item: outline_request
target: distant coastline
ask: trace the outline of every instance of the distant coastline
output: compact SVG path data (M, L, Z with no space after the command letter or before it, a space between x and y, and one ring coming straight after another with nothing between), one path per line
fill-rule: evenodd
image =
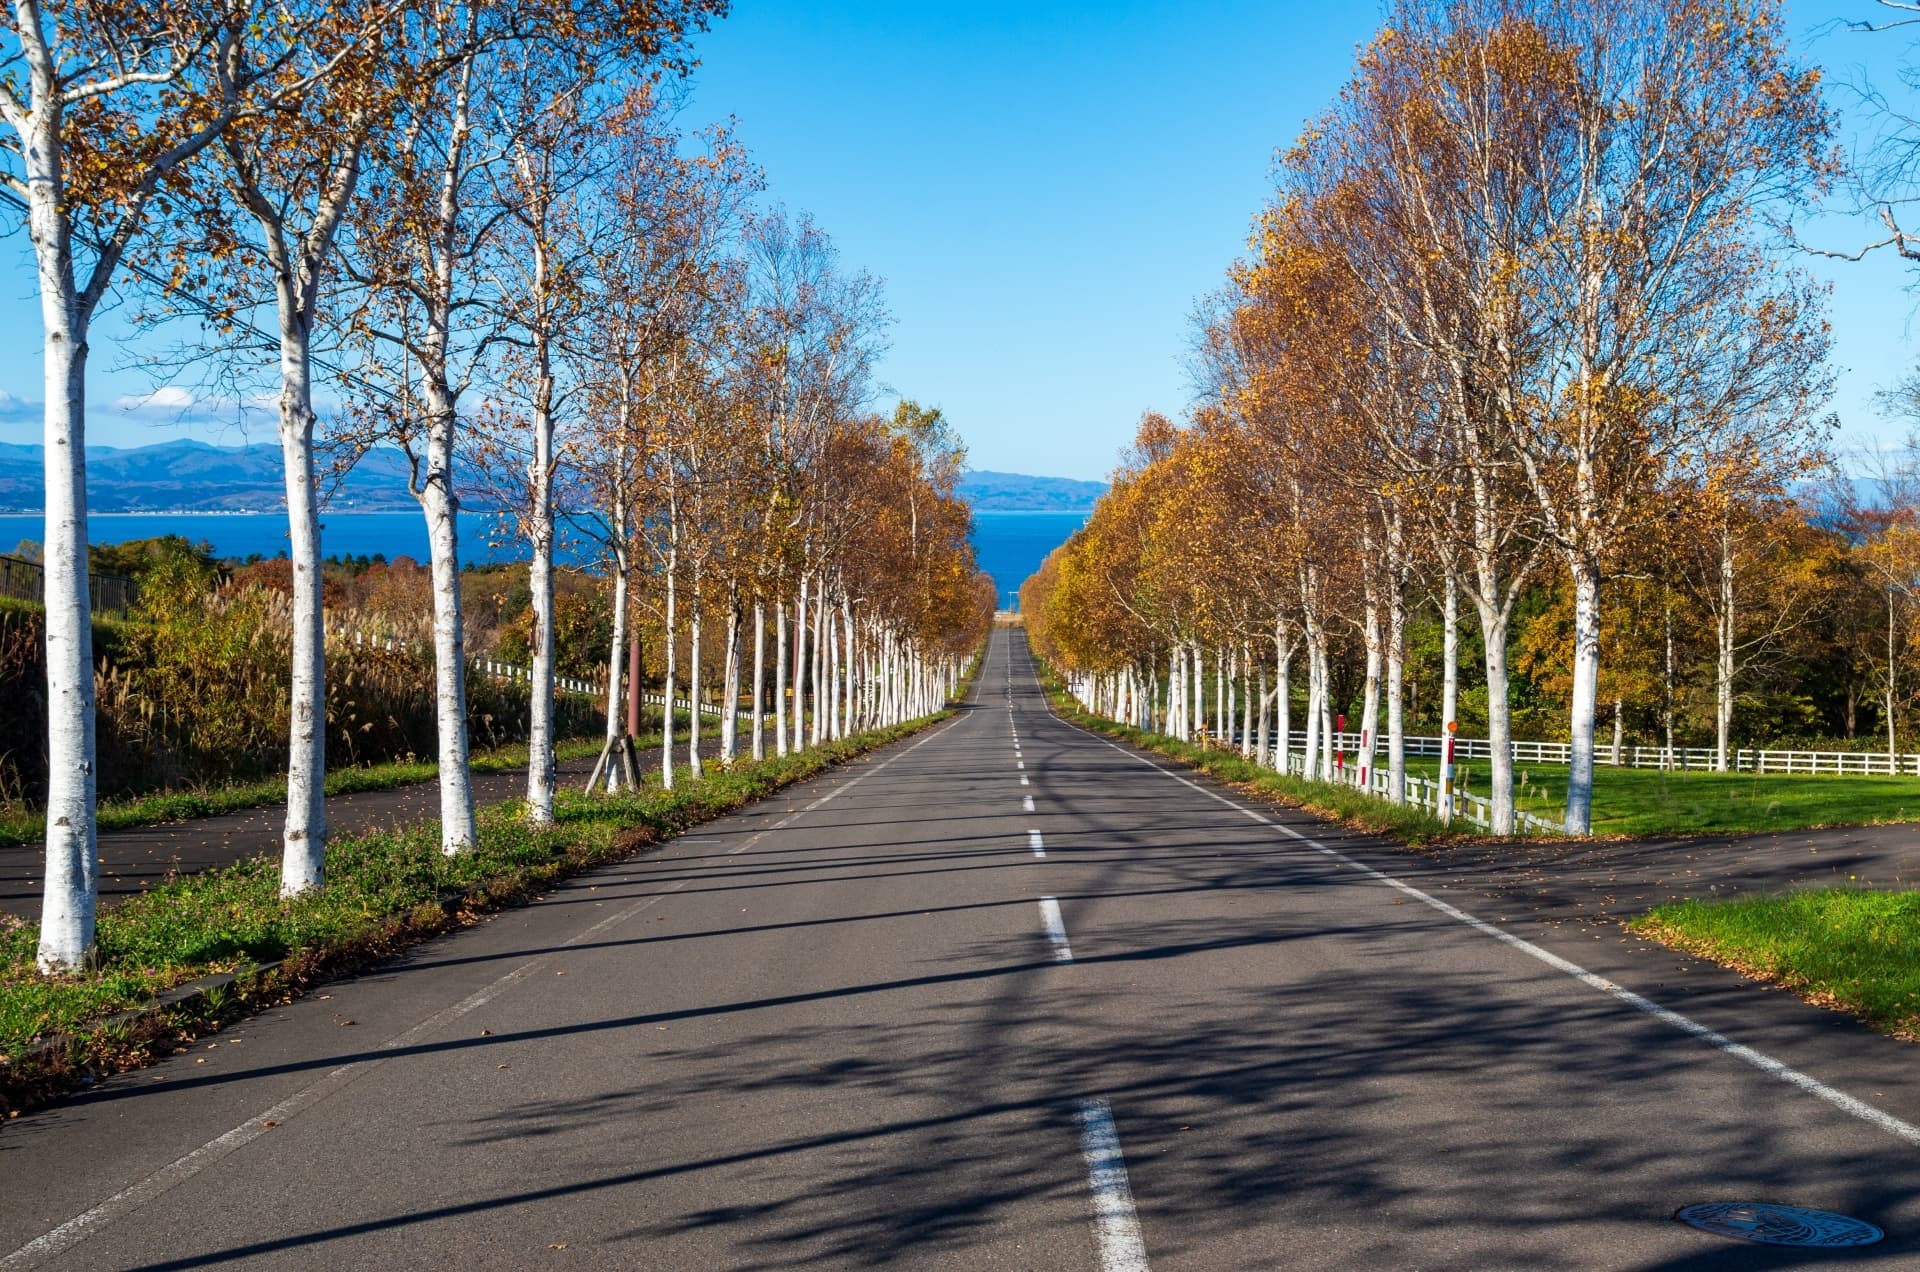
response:
M197 441L175 441L140 447L88 447L88 487L91 516L284 516L284 478L278 445L217 446ZM956 491L976 512L1086 513L1106 490L1105 482L972 469L962 475ZM378 515L418 511L407 486L412 466L392 447L379 447L361 456L350 472L327 483L333 501L322 515ZM44 451L40 445L0 443L0 516L43 516ZM469 489L464 506L474 512L498 512L499 504L482 501L485 489Z

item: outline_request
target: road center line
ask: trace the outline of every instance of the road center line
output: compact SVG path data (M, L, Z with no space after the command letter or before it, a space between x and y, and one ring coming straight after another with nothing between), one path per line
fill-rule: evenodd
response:
M1109 1104L1104 1098L1090 1097L1081 1100L1081 1145L1088 1172L1102 1272L1148 1272L1148 1264L1125 1163Z
M1036 858L1045 858L1044 845L1041 832L1036 829L1029 829L1029 844Z
M1031 812L1035 811L1032 795L1023 796L1023 811L1027 812Z
M1072 962L1072 954L1057 900L1050 896L1040 898L1039 903L1043 927L1054 948L1055 962Z
M0 1259L0 1272L37 1267L227 1157L355 1079L385 1063L388 1057L376 1055L339 1065L308 1086L155 1171ZM380 1044L375 1050L387 1052L406 1048L482 1006L549 963L561 951L582 944L608 928L625 921L692 883L691 875L670 887L616 911L555 946L550 953L531 959L472 994ZM927 736L840 784L834 790L751 836L725 855L735 857L779 829L963 722L966 717L931 730Z
M1920 1126L1913 1125L1715 1030L1383 872L1324 845L1304 833L1242 805L1136 754L1101 736L1068 721L1063 721L1125 756L1298 841L1326 857L1509 946L1586 985L1690 1035L1728 1055L1914 1145L1920 1146Z

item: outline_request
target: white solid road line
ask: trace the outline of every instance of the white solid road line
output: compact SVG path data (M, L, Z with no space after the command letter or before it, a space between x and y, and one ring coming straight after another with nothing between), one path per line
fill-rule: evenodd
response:
M1123 1155L1108 1102L1104 1098L1088 1097L1081 1101L1081 1144L1088 1171L1102 1272L1146 1272L1149 1268Z
M1720 1051L1914 1145L1920 1146L1920 1126L1909 1123L1681 1014L1383 872L1325 846L1309 836L1131 752L1090 730L1080 729L1117 752L1306 845L1331 860L1398 891L1613 998L1697 1038Z
M1061 962L1072 962L1072 954L1057 901L1052 897L1043 897L1038 901L1044 930L1053 946L1055 960Z
M1036 858L1045 858L1044 844L1041 832L1036 829L1029 829L1029 844Z
M0 1272L37 1267L88 1238L96 1231L146 1205L375 1068L385 1063L387 1054L410 1046L480 1007L549 963L560 951L580 945L684 888L693 876L619 910L509 972L479 990L377 1046L373 1055L335 1067L318 1080L139 1180L0 1259ZM733 857L967 719L963 718L932 729L926 736L833 788L825 795L743 841L725 855Z

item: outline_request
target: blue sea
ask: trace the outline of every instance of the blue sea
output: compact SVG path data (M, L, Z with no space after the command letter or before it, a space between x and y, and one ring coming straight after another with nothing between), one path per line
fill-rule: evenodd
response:
M221 558L271 557L286 551L286 528L283 516L265 513L219 513L131 514L95 514L89 518L90 539L103 544L175 533L208 545ZM1087 512L975 511L973 542L981 568L994 578L1001 607L1009 607L1014 593L1050 552L1086 522ZM359 513L330 512L323 521L323 551L330 556L410 556L423 562L428 554L424 518L416 511ZM525 559L525 545L511 537L512 525L497 515L467 514L461 520L462 558L482 562ZM41 541L44 531L40 516L0 516L0 553L11 553L21 541Z

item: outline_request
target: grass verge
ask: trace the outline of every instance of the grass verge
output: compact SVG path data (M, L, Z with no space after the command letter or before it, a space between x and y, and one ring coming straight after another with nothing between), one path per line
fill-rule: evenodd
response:
M284 776L254 782L101 801L98 806L98 826L103 831L181 822L285 802L286 786ZM418 761L330 769L324 784L328 795L390 790L436 779L437 763ZM39 810L15 806L0 808L0 847L40 843L45 834L44 814ZM529 757L525 743L477 753L469 765L474 773L489 774L524 768ZM604 740L597 736L564 740L555 746L559 762L598 756ZM639 746L657 748L661 740L657 734L639 740Z
M1175 760L1246 793L1303 810L1366 833L1390 837L1412 846L1462 836L1422 809L1396 805L1346 786L1282 775L1233 752L1194 745L1166 736L1111 721L1082 711L1057 678L1047 671L1042 679L1052 708L1058 717L1083 728Z
M1920 821L1920 778L1895 776L1726 773L1615 768L1602 764L1596 766L1593 829L1595 835L1643 836L1742 833ZM1557 822L1563 817L1568 773L1566 765L1515 764L1516 807ZM1487 760L1463 761L1461 789L1486 794ZM1438 761L1430 757L1409 758L1408 772L1437 777Z
M908 724L861 734L793 756L718 767L697 782L684 772L672 792L653 786L619 797L561 794L554 827L534 827L519 819L517 803L484 811L476 849L452 858L439 852L437 822L334 842L327 851L328 885L317 894L284 901L278 897L278 862L265 856L175 880L101 912L96 966L83 976L45 978L35 971L38 926L0 916L0 1109L12 1112L113 1071L139 1066L183 1040L295 993L318 978L362 965L495 909L533 897L569 875L620 859L947 717L946 711ZM149 1007L166 991L221 972L239 974L233 988L128 1020L126 1013Z
M1834 888L1712 902L1691 900L1664 905L1630 922L1630 929L1668 945L1797 993L1812 1003L1851 1013L1877 1029L1911 1041L1920 1041L1920 892Z

